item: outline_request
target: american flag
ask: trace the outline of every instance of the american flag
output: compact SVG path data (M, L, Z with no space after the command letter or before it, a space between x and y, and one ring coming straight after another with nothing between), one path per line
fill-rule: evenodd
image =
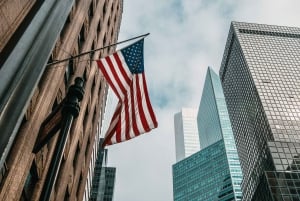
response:
M152 129L158 126L156 118L151 105L148 93L144 71L143 44L144 40L142 39L133 44L110 55L97 61L98 66L103 74L106 80L118 98L119 100L104 139L103 146L122 142L133 138L151 130Z

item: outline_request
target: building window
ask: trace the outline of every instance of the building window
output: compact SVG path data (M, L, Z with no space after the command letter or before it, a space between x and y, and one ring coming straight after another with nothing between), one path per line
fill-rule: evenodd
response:
M4 178L6 177L8 169L5 161L4 164L2 168L0 170L0 185L1 185Z
M103 40L103 46L107 45L106 44L106 33Z
M97 32L100 33L101 29L101 22L99 22L97 28Z
M88 136L88 139L85 152L85 156L86 160L88 159L88 155L90 146L90 139Z
M80 34L78 36L78 47L80 51L82 47L85 40L85 32L84 34L85 30L85 26L83 23L81 30L80 29Z
M90 4L89 11L88 9L88 14L90 18L94 15L94 5L92 4L94 4L93 0Z
M67 18L63 28L62 29L60 33L60 38L62 41L66 33L68 26L69 25L71 21L71 18L70 13Z
M110 26L110 16L107 23L108 27Z
M37 166L36 165L34 160L32 163L32 165L25 181L24 187L22 193L21 200L31 200L35 187L36 184L38 180Z
M65 192L64 201L69 201L70 195L68 191L68 187L67 187Z
M77 146L73 161L73 166L75 170L77 163L79 157L80 151L79 143L77 143Z
M83 122L83 125L86 132L86 128L88 125L88 121L87 123L89 115L88 109L89 111L89 105L88 105L86 110Z
M96 81L94 77L91 89L91 94L95 95L94 94L95 87L96 85Z
M80 177L78 183L78 185L76 193L77 198L78 198L80 191L81 184L83 179L82 178L82 174L81 172Z
M106 12L106 8L107 4L106 6L106 0L103 6L103 16Z
M90 56L90 60L93 60L93 57L95 52L94 51L89 54ZM95 42L93 42L92 45L91 50L94 50L95 48ZM91 61L91 63L92 63L92 62Z
M67 87L71 77L74 73L74 68L73 70L74 65L73 63L73 59L70 59L67 67L66 68L64 78L65 83L66 87Z
M83 74L84 84L85 84L87 80L88 76L87 73L88 75L86 67Z

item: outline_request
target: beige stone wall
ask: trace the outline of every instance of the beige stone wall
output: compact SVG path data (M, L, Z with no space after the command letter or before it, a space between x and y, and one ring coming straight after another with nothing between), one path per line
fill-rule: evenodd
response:
M16 30L24 18L36 1L37 0L4 0L0 1L0 52L6 44L8 40Z
M65 80L65 74L68 62L62 63L48 67L43 75L32 99L8 158L6 162L8 169L5 176L0 185L0 200L22 200L26 193L23 191L26 179L31 169L36 169L38 176L37 182L33 187L33 191L30 200L38 200L43 186L55 145L57 134L38 154L33 154L32 150L38 136L38 132L41 124L51 111L55 104L61 102L66 93L67 87L73 84L74 78L80 76L86 78L84 99L82 100L80 114L73 123L67 143L62 163L52 196L52 200L82 200L84 191L89 164L98 123L102 117L101 108L104 104L107 88L106 84L96 65L95 59L115 51L112 49L95 52L91 61L89 55L74 60L73 73L68 81ZM52 59L59 60L69 57L76 54L105 46L116 42L120 24L122 8L121 4L122 0L76 0L71 12L69 20L66 24L57 42L52 54ZM81 45L78 44L78 35L84 35L85 40L81 41ZM12 10L12 4L6 4L8 10ZM10 1L18 3L22 1ZM94 12L87 12L92 9Z

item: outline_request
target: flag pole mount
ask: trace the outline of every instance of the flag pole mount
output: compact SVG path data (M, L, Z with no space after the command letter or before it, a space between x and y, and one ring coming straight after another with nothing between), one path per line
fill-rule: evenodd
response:
M57 178L57 177L64 151L66 142L68 137L71 126L73 121L79 114L80 109L79 102L83 99L84 91L83 87L84 83L83 79L78 76L75 80L75 84L70 87L67 94L65 102L62 109L62 120L60 132L57 141L47 174L39 201L49 201L53 187Z
M95 52L98 51L114 46L128 42L136 39L148 37L147 36L151 34L149 33L147 33L145 34L130 38L126 40L125 40L112 44L96 49L81 53L77 55L72 56L61 60L56 60L52 62L47 64L47 67L50 66L60 63L65 62L70 60L74 60L76 58L84 56Z

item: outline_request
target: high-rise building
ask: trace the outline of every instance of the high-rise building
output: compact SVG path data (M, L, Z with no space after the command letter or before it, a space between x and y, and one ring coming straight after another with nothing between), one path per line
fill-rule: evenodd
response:
M103 201L113 201L114 190L116 174L116 168L112 167L105 167L105 181L106 183L104 192L104 196Z
M175 139L176 161L179 161L187 157L200 150L199 139L197 123L197 110L192 108L182 108L181 112L175 114L174 117Z
M114 187L115 182L116 168L112 167L107 167L107 156L108 154L107 149L99 148L94 170L93 173L92 182L92 186L90 187L87 185L89 184L87 181L86 188L88 188L85 193L89 193L89 195L85 195L85 199L83 200L96 201L112 201L113 199ZM103 141L103 137L100 141L101 145Z
M46 177L57 140L58 132L54 135L48 143L36 154L32 152L35 144L39 139L39 131L42 123L51 112L61 103L65 96L69 86L73 84L75 77L81 77L85 80L84 87L85 93L83 99L80 103L80 112L78 117L74 120L68 136L57 177L50 200L83 200L87 182L91 186L94 165L97 157L101 126L108 87L94 61L113 52L116 47L111 47L76 58L71 57L81 53L106 46L117 42L121 19L123 0L75 0L59 1L55 0L39 1L28 0L18 1L3 0L0 4L0 41L0 128L1 132L0 151L0 200L39 200L43 187L47 182ZM54 65L46 65L49 63L65 59L66 57L72 59Z
M220 70L220 76L226 100L239 155L244 178L242 184L244 200L262 200L266 201L285 200L300 200L300 126L300 85L299 81L300 71L300 28L246 23L232 22L230 29Z
M105 183L105 171L106 161L107 149L99 149L96 161L95 166L93 173L92 180L92 185L89 190L86 190L87 194L90 194L85 196L88 198L85 200L95 201L99 200L102 201L104 197ZM88 182L87 184L86 188L88 186Z
M211 68L208 68L204 87L198 113L198 125L200 137L201 147L204 146L200 151L173 165L173 187L174 201L183 201L187 200L192 201L227 201L232 200L236 201L242 199L241 184L242 178L242 174L238 156L232 131L227 109L219 77Z

